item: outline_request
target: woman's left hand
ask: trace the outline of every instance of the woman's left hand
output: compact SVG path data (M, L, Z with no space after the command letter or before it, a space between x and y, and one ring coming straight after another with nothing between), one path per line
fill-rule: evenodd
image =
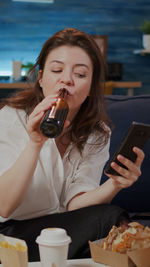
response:
M128 168L126 169L121 167L114 162L111 163L111 167L115 170L120 174L120 176L112 175L105 173L108 177L113 179L113 183L118 187L121 189L129 187L135 182L136 182L139 177L141 174L141 165L145 156L143 151L140 149L136 147L134 147L133 150L137 155L136 161L134 163L121 155L118 155L117 159L124 165Z

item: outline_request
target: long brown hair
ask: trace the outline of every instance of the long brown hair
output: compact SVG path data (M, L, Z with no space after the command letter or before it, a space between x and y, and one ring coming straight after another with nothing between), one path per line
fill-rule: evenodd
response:
M96 142L99 145L104 145L108 141L109 135L109 130L103 125L108 123L109 119L105 111L104 102L104 98L103 91L104 93L105 70L105 66L104 61L99 48L93 38L87 34L79 30L71 28L67 28L63 30L58 32L48 39L43 46L41 51L34 66L33 66L31 71L35 70L37 67L40 71L44 69L45 64L48 54L54 49L62 45L77 46L83 49L87 53L91 60L93 65L93 71L92 82L89 96L82 104L77 114L72 122L68 128L68 132L70 140L77 146L80 152L82 151L83 147L87 140L90 134L95 132L99 132L98 143ZM19 109L24 109L27 115L31 113L34 108L44 97L41 87L40 88L38 77L33 88L27 89L17 93L14 97L8 98L4 100L4 104Z

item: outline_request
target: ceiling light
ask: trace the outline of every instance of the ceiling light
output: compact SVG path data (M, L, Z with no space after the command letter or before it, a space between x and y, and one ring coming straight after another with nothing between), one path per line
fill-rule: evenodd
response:
M54 0L13 0L11 1L18 2L24 2L37 3L54 3Z

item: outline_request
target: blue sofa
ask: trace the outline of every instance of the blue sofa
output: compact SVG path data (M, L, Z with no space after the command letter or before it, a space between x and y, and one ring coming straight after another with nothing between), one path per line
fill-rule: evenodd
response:
M112 121L114 125L114 129L112 132L110 148L110 158L116 150L120 143L123 137L127 131L132 121L142 122L143 123L150 124L150 95L130 96L108 95L104 98L106 98L106 104L107 112ZM130 188L124 189L113 199L112 203L121 207L127 210L130 214L133 220L139 221L145 225L150 225L150 138L144 147L145 156L144 161L141 168L142 174L136 183L133 184ZM101 182L102 183L108 178L103 174Z

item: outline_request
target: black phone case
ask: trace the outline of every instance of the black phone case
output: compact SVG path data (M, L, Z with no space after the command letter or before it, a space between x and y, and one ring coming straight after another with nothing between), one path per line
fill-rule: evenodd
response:
M130 127L127 133L123 139L118 149L113 156L107 165L104 172L115 175L119 175L110 165L111 162L114 161L120 166L123 167L127 169L124 165L117 160L117 155L120 154L127 158L133 162L135 162L137 157L135 153L133 152L132 148L135 146L142 149L150 137L150 125L148 124L133 122Z

